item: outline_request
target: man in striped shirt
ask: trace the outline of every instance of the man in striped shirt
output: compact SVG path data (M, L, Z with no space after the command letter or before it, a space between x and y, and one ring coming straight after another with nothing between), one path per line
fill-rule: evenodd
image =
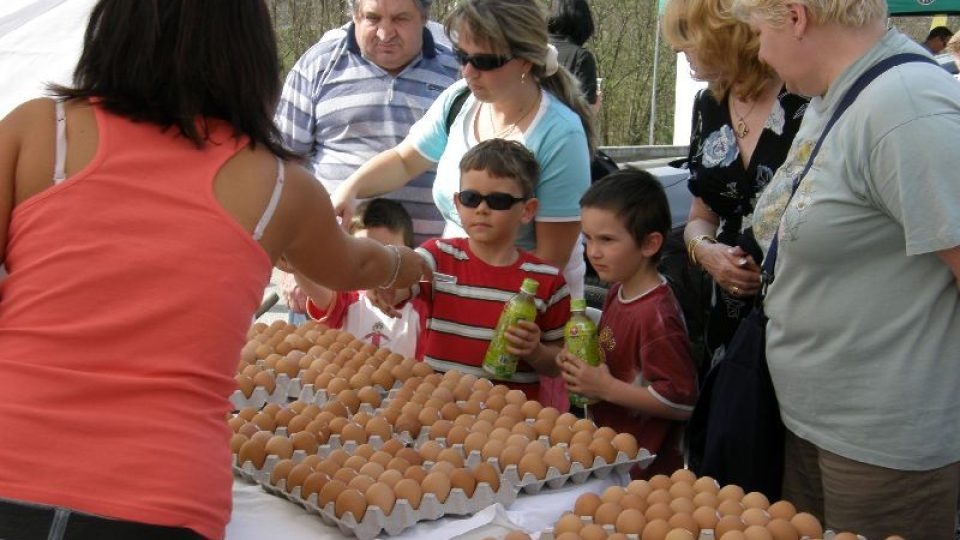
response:
M288 148L305 156L306 163L330 193L362 164L380 152L394 147L403 140L413 123L421 117L440 93L459 77L459 67L449 49L436 43L426 26L431 0L355 0L350 3L352 21L342 28L329 32L338 38L322 38L298 60L287 77L275 119ZM418 242L442 234L443 221L432 200L433 171L429 171L404 188L386 196L402 203L414 219L415 234Z
M343 27L329 31L298 60L287 77L275 117L275 121L288 148L304 156L305 164L331 193L352 173L373 156L400 143L411 127L427 110L439 94L459 77L459 67L449 48L436 43L426 26L431 0L350 0L352 21ZM416 243L442 234L444 222L431 197L435 172L431 170L418 177L406 187L384 197L400 201L413 219ZM291 312L289 320L293 323L305 321L306 298L288 273L281 279L280 290Z

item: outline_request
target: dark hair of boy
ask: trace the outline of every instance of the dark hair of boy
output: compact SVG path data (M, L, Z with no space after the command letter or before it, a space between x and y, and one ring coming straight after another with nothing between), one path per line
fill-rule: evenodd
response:
M199 148L208 140L201 118L219 118L233 126L235 136L248 136L252 146L262 144L277 156L289 158L294 156L281 146L279 134L273 122L274 109L280 94L280 69L271 18L262 0L100 0L93 10L84 36L83 53L74 72L74 86L50 85L53 94L66 98L96 98L109 111L134 120L175 128Z
M580 201L581 208L593 208L606 210L614 213L622 222L638 246L642 245L645 238L652 233L660 233L666 239L671 227L671 217L669 205L663 188L659 181L647 171L636 169L625 169L613 173L593 184L582 197ZM659 261L662 250L662 244L661 249L651 258L655 263Z
M540 170L539 164L533 154L522 143L501 139L489 139L475 146L465 153L460 163L460 169L461 173L474 170L483 171L496 178L508 178L514 180L521 189L523 198L530 198L534 196L534 189L539 178Z
M938 26L932 29L931 29L927 36L926 41L929 41L933 39L943 39L944 41L948 40L953 36L953 32L949 28L945 26Z
M361 202L358 206L349 227L349 231L352 235L359 230L364 230L376 227L382 227L391 231L402 234L404 243L407 247L414 248L414 232L412 218L400 202L383 198L375 198Z
M548 33L567 37L581 47L594 33L594 23L591 11L586 0L552 0L548 22Z

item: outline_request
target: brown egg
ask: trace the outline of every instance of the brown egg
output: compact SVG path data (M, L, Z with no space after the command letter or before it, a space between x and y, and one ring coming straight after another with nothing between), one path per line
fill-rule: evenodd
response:
M510 532L505 536L504 536L503 540L530 540L530 536L523 532L514 530Z
M603 504L603 501L599 495L590 491L579 496L575 503L574 512L579 516L585 516L593 517L601 504Z
M758 508L766 510L770 507L769 501L763 493L754 491L744 495L741 500L742 504L747 508Z
M673 499L670 493L667 489L655 489L648 495L647 500L647 504L654 504L658 503L669 504Z
M679 469L670 475L671 480L674 484L679 483L684 483L688 484L692 487L697 479L696 475L688 469Z
M692 501L692 499L697 495L691 484L683 481L674 482L669 489L670 495L674 498L684 498Z
M697 479L694 483L694 488L697 493L708 492L715 494L719 492L720 487L716 480L709 476L705 476Z
M420 447L419 452L420 456L426 461L436 462L441 451L445 448L436 441L427 441Z
M745 494L743 488L734 484L729 484L723 487L716 493L721 500L728 500L741 501Z
M506 444L509 446L518 446L524 449L532 440L525 435L517 433L511 433L506 440Z
M473 432L467 435L463 442L464 447L462 448L467 455L474 451L480 452L487 441L487 437L485 433Z
M585 468L589 468L593 467L595 457L593 452L589 448L587 444L579 443L569 445L569 453L571 462L576 462L581 464Z
M703 492L696 493L692 500L695 506L699 508L705 506L715 509L720 502L718 497L714 494L710 492L705 491Z
M721 538L729 531L742 531L746 528L738 516L727 515L720 518L714 530L716 538Z
M391 459L387 464L386 469L392 469L397 471L402 474L407 468L411 466L410 462L403 458L398 456Z
M362 456L355 455L348 457L343 466L357 471L366 464L367 464L368 460Z
M619 433L610 441L616 450L625 454L628 458L632 459L636 457L639 450L639 446L635 437L629 433Z
M627 534L641 534L646 524L646 520L643 513L638 509L627 508L622 510L616 519L615 524L616 531Z
M790 501L782 500L771 504L767 510L772 519L780 518L789 521L795 516L797 512L795 507Z
M608 464L614 463L617 453L617 452L613 445L608 440L601 438L596 438L589 444L588 448L597 458L601 458Z
M521 411L525 418L536 418L540 412L543 408L543 406L540 402L532 400L528 400L521 405Z
M421 466L412 466L403 473L405 479L411 479L416 481L420 485L427 474L427 471Z
M338 518L342 519L347 512L351 513L356 521L361 521L365 513L367 505L366 497L355 489L349 488L344 490L337 496L335 504L335 512Z
M577 533L582 529L584 524L578 515L570 512L565 512L556 523L553 528L555 536L568 532Z
M452 426L449 431L446 438L446 445L450 446L464 443L466 438L469 434L469 430L462 426Z
M648 521L641 535L641 540L664 540L671 529L667 521L663 519L648 520Z
M669 533L665 536L665 540L695 540L696 536L688 530L683 528L674 528L668 532Z
M800 535L815 539L823 537L823 529L819 520L814 516L805 512L799 512L790 521Z
M714 508L706 506L700 506L694 510L692 517L697 521L698 525L701 529L714 529L719 521L720 517L719 513Z
M738 501L730 499L722 499L717 506L717 509L722 516L731 515L739 517L744 509L741 503Z
M530 425L524 422L516 423L511 430L512 433L522 435L526 437L527 439L532 441L537 440L539 436L534 428Z
M309 499L311 495L318 494L326 484L330 481L330 477L323 472L315 471L306 477L302 484L300 494L301 498L305 500Z
M440 451L437 456L437 461L443 461L451 463L455 468L464 467L464 461L462 455L458 450L451 448L445 448Z
M586 431L576 431L571 438L569 444L571 445L576 444L580 444L589 445L592 441L594 437L592 432Z
M690 531L696 539L700 535L700 527L695 518L694 519L690 513L675 513L668 521L672 529L681 528Z
M532 427L538 436L548 436L554 427L553 421L546 419L540 419L533 422Z
M788 520L781 518L773 518L768 522L766 526L774 540L799 540L799 535L796 529Z
M356 477L358 473L351 469L346 468L342 468L335 471L332 478L339 480L347 484L354 478Z
M366 430L361 426L354 422L348 422L342 429L340 433L342 441L354 441L358 443L366 443L368 439Z
M633 480L627 485L626 490L630 493L636 494L645 500L654 490L649 484L647 480L640 479L636 480Z
M251 422L257 425L260 429L272 432L276 430L276 422L271 414L260 412L252 418Z
M494 430L492 423L488 421L480 419L480 415L477 415L476 420L470 428L471 432L475 432L482 433L489 435Z
M565 532L555 537L555 540L582 540L581 536L577 533L571 532Z
M345 483L336 479L331 479L320 490L318 497L318 506L322 508L326 506L329 502L334 502L338 497L347 487Z
M239 374L235 376L236 386L246 398L250 398L256 385L256 384L253 378L244 374Z
M601 495L601 500L604 502L613 502L618 503L623 497L626 493L626 489L620 486L614 485L606 488Z
M262 469L266 458L265 444L252 439L243 443L238 452L237 463L240 467L249 460L256 469Z
M370 486L364 493L368 509L371 506L376 506L380 508L385 515L390 515L396 501L396 497L393 489L385 483L377 482Z
M349 489L350 488L355 489L362 493L364 493L376 482L375 479L367 475L359 474L349 481L347 485Z
M718 538L721 540L745 540L746 538L745 534L740 530L731 530L727 532Z
M741 519L747 527L755 525L764 526L769 522L770 518L769 514L764 509L753 507L755 508L746 508L741 514Z
M405 460L411 464L409 465L421 465L423 461L422 457L417 451L412 448L408 447L404 447L396 451L396 456Z
M547 468L542 457L536 454L528 453L523 454L518 464L518 475L522 480L526 474L531 474L538 480L545 479Z
M404 447L404 444L398 440L390 438L391 439L386 439L381 447L381 450L395 456L400 449Z
M282 459L289 458L293 455L294 447L293 442L288 438L284 436L272 436L267 442L265 446L265 450L268 455L276 455Z
M603 525L611 525L615 524L617 518L623 509L617 502L603 502L596 510L594 514L594 522Z
M551 445L564 444L569 444L573 434L573 432L568 425L564 425L556 424L550 432L549 439Z
M375 451L370 457L369 461L381 464L385 469L394 456L382 450Z
M449 494L451 487L450 479L446 474L439 472L431 472L426 475L421 485L424 494L432 493L436 496L437 500L441 504L445 502Z
M755 525L749 525L743 532L744 536L746 540L773 540L771 533L765 526Z
M472 470L477 483L487 483L495 494L500 488L500 476L496 469L490 463L484 462L479 464Z
M551 447L544 452L542 456L543 463L547 468L552 467L556 469L561 474L566 474L570 471L571 461L567 458L563 448L559 447ZM535 445L541 448L544 448L539 442L535 441L527 446L527 451L530 452L530 445Z
M668 505L674 513L683 513L692 515L696 507L691 500L687 498L679 497L680 498L675 498L668 503Z
M379 463L370 461L364 464L358 469L358 473L362 475L366 475L371 477L375 479L379 477L386 469L386 468Z
M607 540L607 532L600 524L585 524L579 533L579 537L583 540Z
M286 479L290 471L294 465L293 461L290 459L282 459L274 465L270 475L270 484L276 486L281 479Z
M395 484L394 489L396 500L407 500L411 507L415 510L419 508L422 496L422 490L418 482L412 479L406 478L400 480Z
M384 483L388 485L392 488L403 478L403 474L401 471L394 469L386 469L377 477L377 481Z
M415 437L419 436L421 425L416 416L404 413L398 417L395 423L395 433L409 433L410 437Z
M317 436L313 433L305 431L301 431L291 435L290 440L294 450L301 450L310 455L317 453L318 445Z
M450 479L451 489L462 489L467 498L472 498L474 494L477 482L477 481L474 475L469 469L461 468L456 468L450 475Z
M630 539L626 534L617 532L614 532L607 537L607 540L630 540ZM639 535L637 535L637 538L639 538Z
M645 517L649 521L657 519L669 520L672 516L674 512L672 511L667 503L657 502L658 503L653 503L648 506L644 513Z
M518 465L520 461L524 456L523 448L516 446L505 446L501 452L499 458L499 465L502 471L511 465Z
M245 435L240 433L236 433L231 436L230 445L232 455L233 454L238 454L240 447L250 439Z
M301 414L298 414L288 421L287 428L287 433L292 434L297 433L306 429L307 426L313 422L313 418L309 416Z
M594 433L595 437L603 438L611 441L615 437L617 433L611 428L607 426L600 426Z
M628 492L619 500L619 504L625 508L631 508L639 510L643 512L647 509L648 505L645 499L633 493Z

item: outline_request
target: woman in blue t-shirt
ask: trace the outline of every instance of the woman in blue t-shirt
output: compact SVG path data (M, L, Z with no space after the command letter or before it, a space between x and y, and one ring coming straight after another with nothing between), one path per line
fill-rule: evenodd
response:
M539 258L562 269L574 295L582 297L584 265L579 237L580 229L579 199L589 186L593 136L590 112L572 76L558 65L556 49L549 45L545 13L535 0L470 0L460 3L447 18L446 29L462 68L463 78L444 92L398 146L381 153L359 169L332 195L339 214L349 215L357 200L402 189L412 178L436 165L437 173L432 197L446 221L444 237L465 236L452 200L459 187L459 160L468 149L485 140L499 138L519 141L532 151L542 168L535 195L540 202L535 222L524 226L517 240L518 246L534 253ZM450 125L446 120L456 100L461 105ZM466 92L466 100L456 99Z

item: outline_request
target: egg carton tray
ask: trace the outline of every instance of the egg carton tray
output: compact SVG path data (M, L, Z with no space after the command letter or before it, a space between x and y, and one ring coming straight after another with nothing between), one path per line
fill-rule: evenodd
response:
M713 529L702 529L697 540L715 540L715 534ZM541 532L538 540L555 540L554 528L550 527ZM823 536L823 540L833 540L837 533L831 530L825 530ZM608 535L612 534L616 532L614 525L601 525ZM641 535L634 533L626 533L625 536L630 540L641 540ZM588 516L579 516L584 525L593 523L593 518ZM803 536L799 540L811 540L810 536ZM858 535L859 540L867 540L864 536Z
M269 484L269 479L274 467L282 458L273 454L267 454L263 467L259 469L249 460L240 465L236 465L236 455L234 454L232 468L235 476L250 482L265 485ZM339 434L333 434L327 443L319 446L316 454L323 458L327 457L330 453L338 449L344 449L348 454L352 455L360 443L353 441L341 441ZM374 434L366 442L378 451L384 445L384 439ZM297 464L309 455L303 450L295 450L291 458ZM284 428L278 428L277 434L283 434Z
M290 396L303 402L312 403L321 406L328 402L336 399L336 396L330 396L325 389L317 389L314 384L310 383L300 385L297 379L299 388L297 395ZM365 412L372 412L383 407L390 393L377 384L372 387L376 389L381 396L381 403L379 407L374 407L368 403L361 403L361 411L365 404L368 408Z
M275 375L275 387L273 392L268 392L266 388L262 386L256 386L249 397L245 396L238 388L230 395L229 399L235 410L247 407L261 408L268 403L286 404L289 397L289 388L295 384L286 374Z
M285 488L286 481L282 480L276 485L271 485L267 482L260 485L267 492L286 499L304 508L310 513L318 515L325 524L338 527L342 533L354 536L361 540L371 540L379 536L381 531L385 531L388 535L396 535L421 521L438 519L447 515L472 515L497 502L507 507L516 499L517 493L511 486L501 483L499 490L494 491L487 482L478 483L471 498L460 488L452 488L443 504L439 501L434 493L423 494L419 508L415 509L405 498L397 500L391 513L387 515L377 506L368 507L361 521L357 521L350 511L338 519L335 514L335 502L330 502L322 508L318 506L317 494L312 494L305 500L300 497L300 486L296 486L290 493Z

